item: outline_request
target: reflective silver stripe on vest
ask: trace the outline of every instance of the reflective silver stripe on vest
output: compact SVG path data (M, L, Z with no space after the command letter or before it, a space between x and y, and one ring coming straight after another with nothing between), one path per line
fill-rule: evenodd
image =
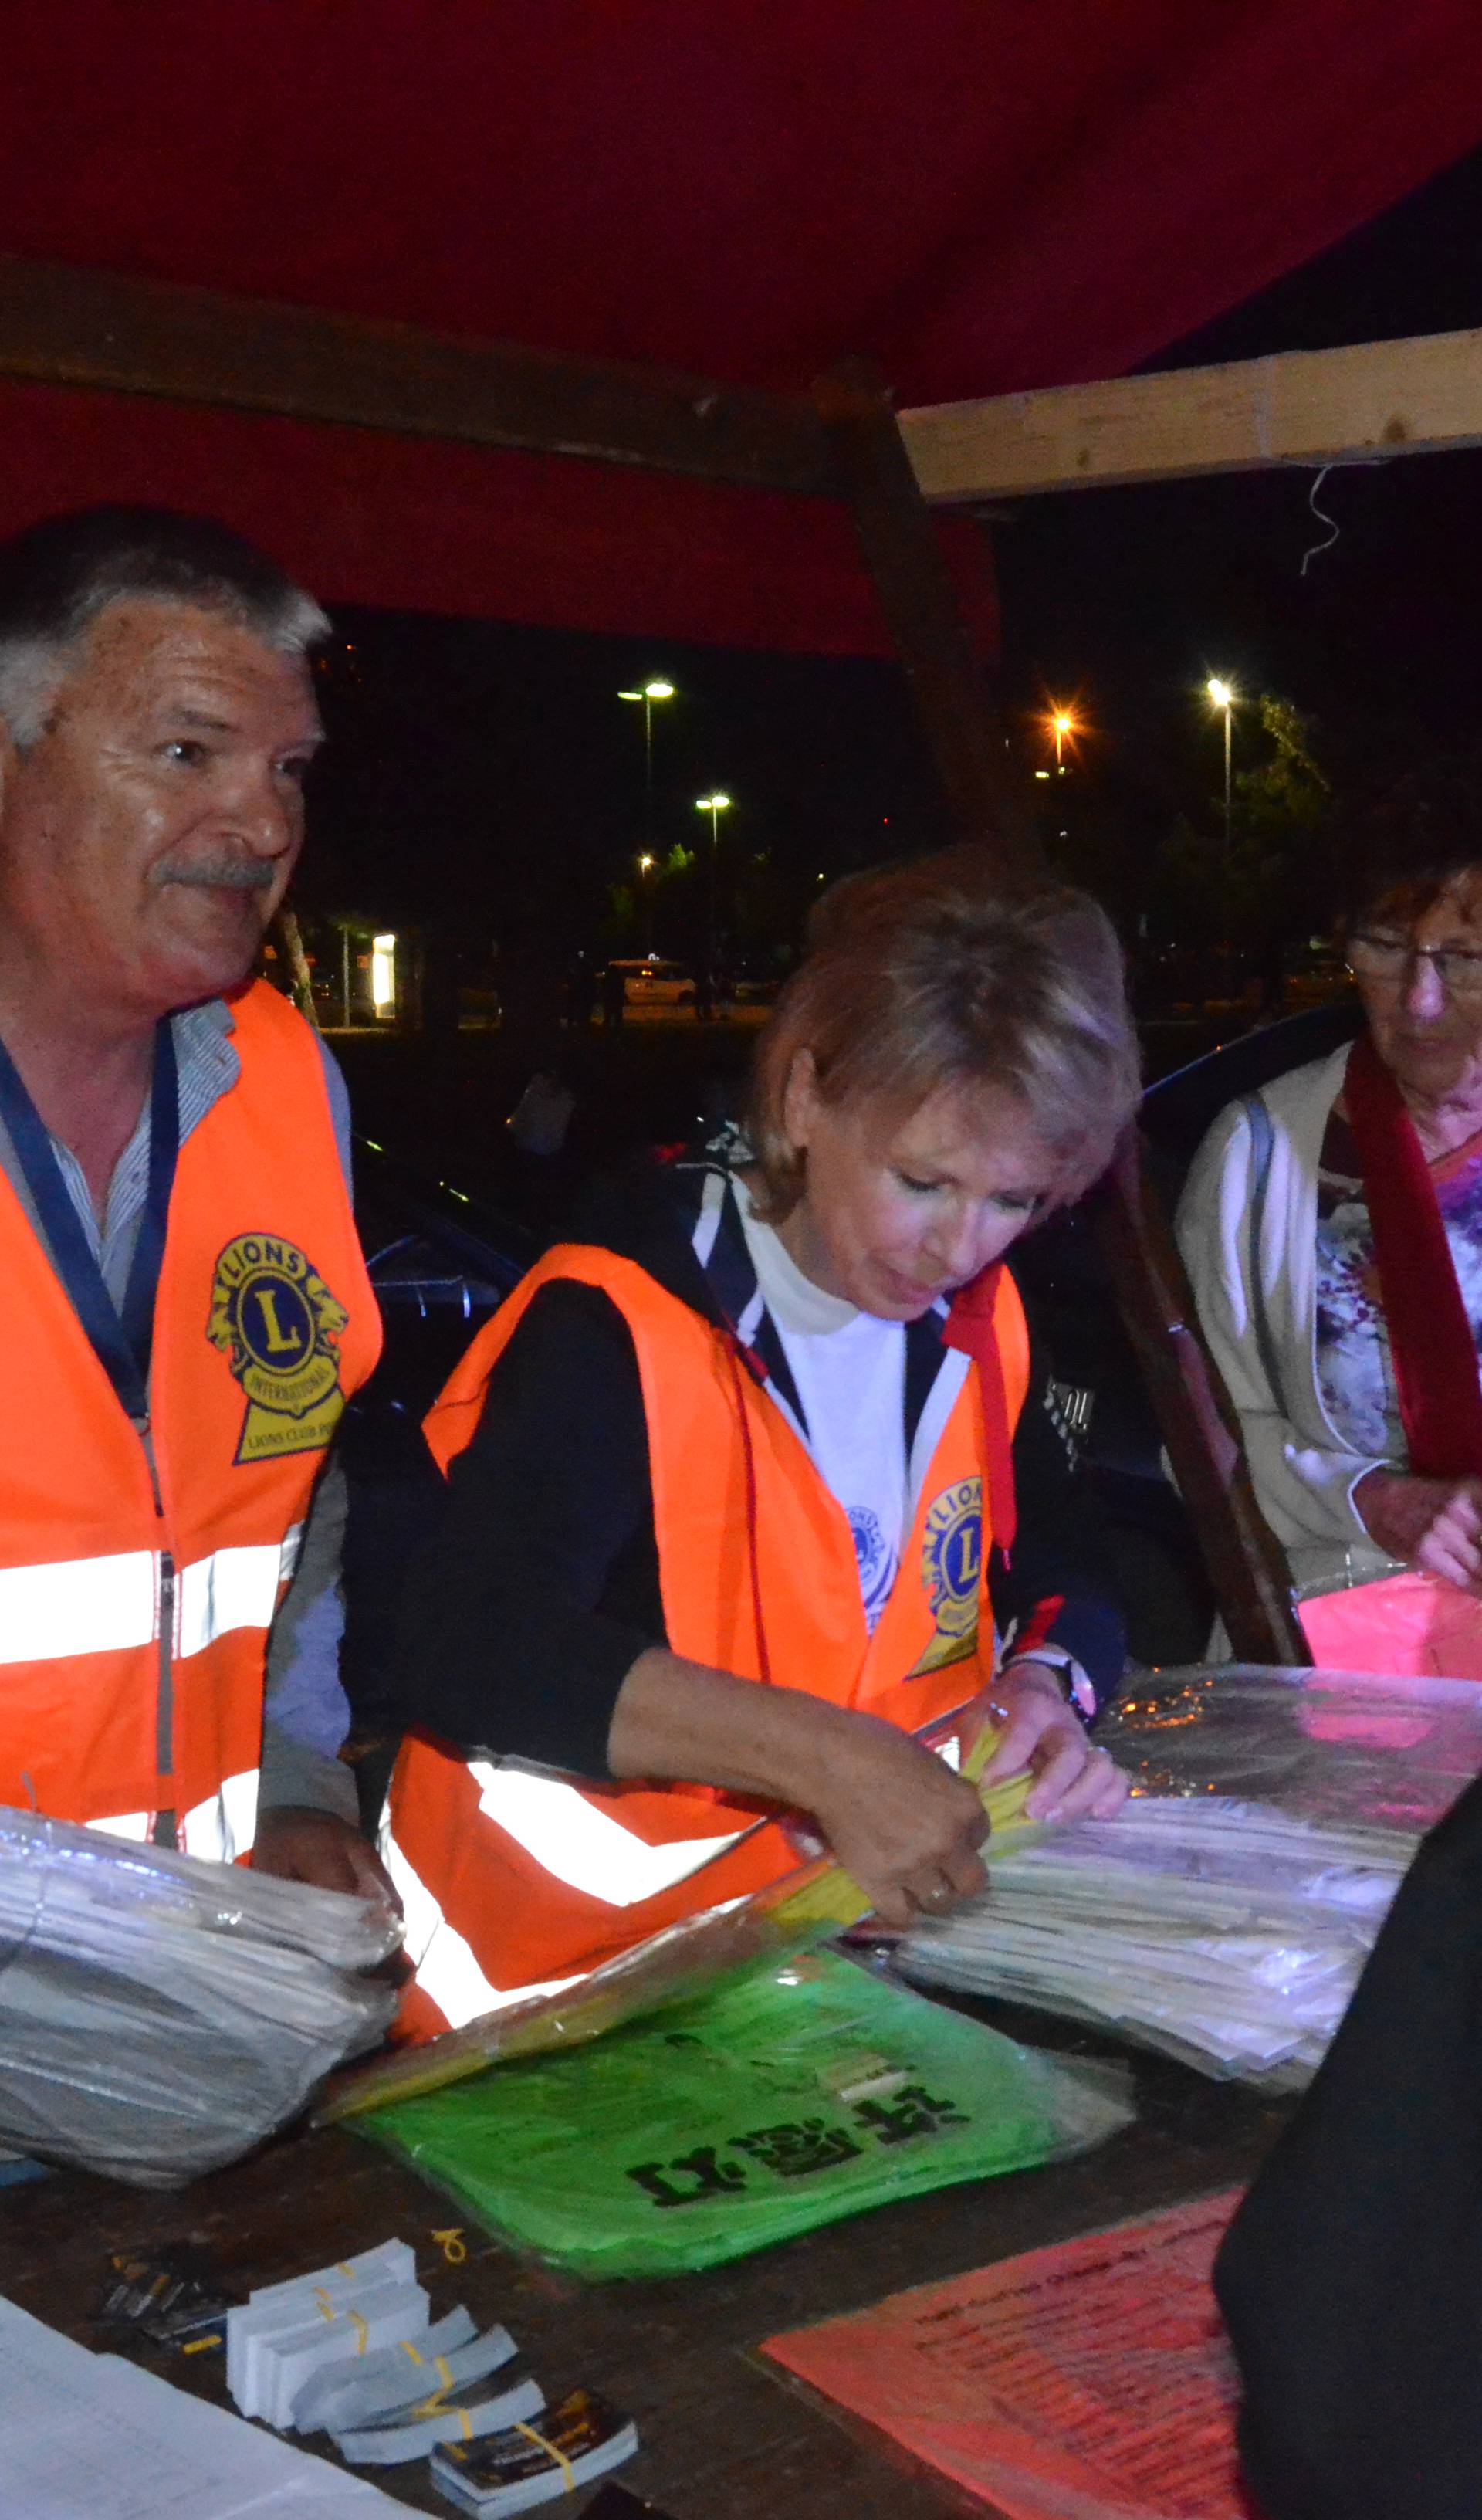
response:
M741 1827L707 1838L687 1838L652 1846L586 1799L580 1790L561 1779L475 1760L468 1766L479 1788L480 1810L515 1840L545 1870L570 1888L613 1907L631 1907L672 1888L730 1848L743 1832Z
M256 1769L236 1774L224 1780L217 1793L203 1800L186 1815L179 1830L184 1851L202 1860L233 1863L254 1843L259 1773ZM155 1815L145 1812L95 1818L85 1824L93 1829L133 1841L147 1841Z
M141 1551L0 1569L0 1664L61 1659L146 1645L156 1637L159 1559L157 1552ZM188 1657L231 1630L271 1625L281 1590L296 1558L300 1531L296 1525L282 1544L224 1548L178 1570L175 1654Z
M292 1572L298 1551L300 1527L295 1525L283 1544L228 1547L182 1568L178 1574L175 1651L181 1658L199 1651L221 1635L240 1628L271 1626L282 1589Z
M486 1978L468 1941L447 1921L437 1902L395 1842L387 1825L382 1828L381 1846L384 1863L404 1908L406 1952L414 1966L417 1983L453 2028L527 1998L554 1992L579 1981L576 1977L564 1977L505 1990L498 1989Z

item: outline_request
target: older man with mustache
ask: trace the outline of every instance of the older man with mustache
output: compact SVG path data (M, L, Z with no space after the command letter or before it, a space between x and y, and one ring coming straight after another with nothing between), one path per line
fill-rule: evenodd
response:
M376 1360L380 1329L349 1209L344 1087L315 1035L250 969L303 842L303 779L321 738L307 652L330 626L316 604L225 527L164 511L115 508L49 519L0 547L0 1799L118 1832L346 1889L376 1892L383 1876L353 1823L354 1793L339 1762L337 1500L322 1473L337 1415Z

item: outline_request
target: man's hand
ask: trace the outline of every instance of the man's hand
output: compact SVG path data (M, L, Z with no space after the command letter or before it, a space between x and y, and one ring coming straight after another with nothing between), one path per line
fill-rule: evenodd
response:
M401 1913L401 1904L376 1850L355 1826L337 1815L311 1807L283 1806L259 1813L252 1858L253 1868L286 1879L357 1896Z
M1109 1819L1120 1809L1129 1791L1129 1780L1104 1751L1092 1743L1051 1668L1028 1659L1007 1664L991 1692L1010 1718L984 1775L985 1782L1032 1770L1036 1780L1024 1807L1029 1819L1059 1822L1085 1818Z
M1482 1481L1472 1477L1450 1482L1376 1467L1356 1484L1352 1494L1353 1506L1370 1536L1390 1555L1442 1578L1482 1598Z

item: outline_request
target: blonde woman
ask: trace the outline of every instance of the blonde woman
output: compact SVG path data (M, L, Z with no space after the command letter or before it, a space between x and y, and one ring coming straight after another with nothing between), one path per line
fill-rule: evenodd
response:
M462 2023L524 1989L566 1981L677 1917L752 1890L795 1865L799 1822L823 1837L895 1924L981 1886L982 1809L970 1787L912 1735L969 1702L1000 1710L999 1771L1035 1770L1034 1812L1108 1815L1126 1786L1085 1727L1122 1668L1117 1618L1077 1567L1076 1536L1036 1528L1034 1448L1057 1441L1039 1408L1023 1413L1030 1367L1023 1313L1001 1257L1021 1233L1097 1177L1137 1100L1137 1065L1116 940L1094 903L1061 887L1008 885L984 851L966 849L845 882L816 913L811 948L761 1039L745 1134L606 1192L584 1239L551 1251L476 1339L427 1419L427 1442L447 1477L445 1518L411 1590L405 1696L413 1724L392 1783L388 1860L405 1901L417 1981L406 2005L408 2036ZM1015 1533L1015 1455L1026 1507Z

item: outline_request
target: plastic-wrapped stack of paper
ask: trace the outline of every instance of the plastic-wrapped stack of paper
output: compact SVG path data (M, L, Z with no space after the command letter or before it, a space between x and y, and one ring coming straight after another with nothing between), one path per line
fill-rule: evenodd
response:
M1212 1798L1202 1803L1138 1800L1114 1822L1083 1823L991 1866L989 1893L945 1917L923 1923L897 1950L898 1964L917 1982L996 1995L1106 2025L1223 2078L1305 2081L1325 2052L1409 1860L1414 1841L1393 1831L1319 1827L1256 1805Z
M376 2042L395 2007L389 1987L355 1974L385 1958L400 1937L392 1915L360 1901L0 1807L0 2144L149 2185L173 2185L237 2157L296 2112L331 2066Z
M897 1949L897 1963L915 1982L1002 1997L1092 2021L1182 2057L1212 2075L1292 2085L1306 2081L1325 2051L1418 1838L1482 1766L1482 1688L1469 1684L1225 1668L1161 1674L1140 1685L1100 1735L1137 1779L1139 1795L1116 1822L1076 1825L996 1857L984 1896L916 1929Z

